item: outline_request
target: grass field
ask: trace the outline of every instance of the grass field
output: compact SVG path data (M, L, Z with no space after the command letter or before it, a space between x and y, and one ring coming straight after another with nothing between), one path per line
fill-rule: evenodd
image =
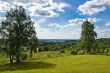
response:
M0 73L110 73L110 56L96 55L75 55L77 56L71 55L63 54L52 52L50 53L47 52L43 53L38 53L33 55L35 56L31 59L29 59L24 62L18 64L16 63L12 64L12 65L8 63L8 62L5 57L4 59L0 58ZM5 63L3 62L4 60L5 62ZM6 63L8 64L5 64Z

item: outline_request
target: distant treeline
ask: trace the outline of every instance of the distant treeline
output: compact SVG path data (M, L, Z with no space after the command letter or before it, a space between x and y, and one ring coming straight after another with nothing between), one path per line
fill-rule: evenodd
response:
M41 39L37 42L39 43L35 45L39 48L39 51L55 51L66 50L64 49L68 50L72 50L80 48L78 46L78 44L80 40L67 40L63 42L62 43L62 39L60 42L60 40L56 42L55 43L55 38L53 42L52 38L50 42L50 38L48 41L48 39L44 40L46 39ZM95 49L102 50L103 48L103 50L107 48L110 48L110 38L99 38L101 39L96 39L95 48ZM3 46L2 42L3 44L3 42L2 38L1 40L0 38L0 45ZM26 47L26 46L25 45L25 47Z
M40 41L38 45L39 51L39 52L42 51L56 51L69 50L79 50L79 44L78 44L80 40L70 40L72 41L68 40L70 41L60 42L50 42ZM96 40L95 44L94 42L95 52L99 52L100 53L105 51L103 50L107 50L105 49L110 48L110 38L99 38L101 39L96 39Z
M37 41L42 42L75 42L80 40L76 39L78 40L74 39L40 39Z

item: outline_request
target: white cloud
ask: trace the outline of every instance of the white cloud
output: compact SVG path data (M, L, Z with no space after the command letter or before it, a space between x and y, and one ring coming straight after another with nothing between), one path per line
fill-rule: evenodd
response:
M8 2L0 1L0 12L4 13L5 12L8 10L9 10L9 8L10 4Z
M79 36L77 32L81 31L78 29L80 28L77 28L71 31L67 31L67 29L63 30L65 29L61 30L57 30L53 31L51 29L47 28L39 27L41 28L36 29L38 33L38 38L41 39L74 39L72 38L77 39L79 38Z
M87 20L91 22L91 23L95 23L100 20L102 19L92 18L83 19L85 18L81 19L82 18L74 18L76 19L72 19L67 22L69 23L68 26L72 27L70 26L80 25L85 21Z
M64 11L66 10L63 9L69 6L69 5L65 3L61 3L53 2L53 0L39 0L41 1L38 0L33 2L32 2L28 4L31 17L32 16L38 16L43 17L41 16L46 17L52 17L52 18L60 16L59 15L59 13L55 11L65 12Z
M98 13L102 11L104 11L108 8L106 7L110 7L110 0L89 0L91 1L87 1L83 4L78 7L78 10L82 12L82 14L85 14L83 15L88 14L90 15Z
M26 8L26 4L21 2L15 2L15 0L12 4L12 6L24 6L22 7Z
M52 27L56 27L61 29L66 28L68 28L69 26L69 28L81 25L85 20L86 22L86 19L83 18L84 19L80 18L76 18L74 19L68 20L68 23L64 25L59 24L55 23L49 24L48 26ZM100 20L102 19L92 18L87 18L88 21L92 22L90 23L95 23Z
M14 7L15 5L20 6L20 5L24 7L24 8L28 10L31 16L45 17L49 18L52 17L52 18L60 16L59 15L59 13L55 11L64 12L65 11L64 8L69 7L69 5L65 3L63 3L59 2L61 3L54 2L53 0L35 0L26 2L26 1L21 2L21 0L13 0L11 1L3 0L1 1L0 2L0 12L5 12L5 11L10 9L10 7Z
M110 22L109 22L104 25L109 26L110 26Z
M53 3L53 8L56 9L58 10L56 11L64 12L64 8L67 7L69 7L69 5L65 3Z
M95 30L97 33L97 37L100 38L110 38L110 29L109 28L97 26L95 29Z
M52 24L47 25L50 27L55 27L60 28L62 26L56 23L52 23Z
M58 38L56 37L63 38L69 39L67 38L71 39L75 38L73 39L79 39L80 38L81 28L81 24L87 19L76 18L74 19L68 20L68 23L66 24L60 24L54 23L47 25L50 27L52 27L52 30L57 28L57 30L53 31L51 31L51 29L46 30L44 33L45 35L47 31L48 34L49 33L47 36L53 38ZM93 23L95 23L99 21L100 20L102 19L92 18L88 18L89 21ZM43 32L42 31L42 33L43 33ZM48 36L48 35L49 35L50 36Z
M69 34L71 33L59 32L59 30L53 31L49 28L41 27L41 23L42 24L46 22L46 19L44 17L42 20L42 18L38 20L32 20L36 23L35 24L34 26L36 27L37 35L39 39L51 39L49 38L54 39L56 39L63 38L61 39L65 38L64 39L68 38L72 38ZM55 24L50 24L49 27L54 27L57 28L54 26L58 26L56 25L60 26L58 24L54 23ZM65 33L65 34L64 35L64 33ZM62 34L63 34L63 35L62 36Z

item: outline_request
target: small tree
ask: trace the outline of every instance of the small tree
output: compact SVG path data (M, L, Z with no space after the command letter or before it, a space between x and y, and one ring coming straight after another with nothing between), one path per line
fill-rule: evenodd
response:
M16 58L16 61L19 62L21 61L21 58L20 58L22 50L22 47L27 45L28 43L28 42L32 41L32 39L36 38L36 34L34 26L33 26L34 24L31 20L30 16L26 15L26 13L25 9L21 6L18 6L14 9L10 9L6 14L6 19L2 21L1 27L0 30L1 34L4 39L5 36L5 40L7 40L9 48L8 51L9 49L10 62L13 63L13 56L17 57ZM34 34L34 38L33 36Z
M87 20L84 22L83 21L81 35L80 40L80 44L81 48L88 52L90 52L94 50L94 47L95 39L97 36L97 34L94 30L94 25L92 24Z
M37 50L36 49L36 44L38 44L38 41L36 35L33 33L32 32L31 38L29 42L30 52L30 56L32 59L33 53L33 51ZM33 29L32 31L34 32Z

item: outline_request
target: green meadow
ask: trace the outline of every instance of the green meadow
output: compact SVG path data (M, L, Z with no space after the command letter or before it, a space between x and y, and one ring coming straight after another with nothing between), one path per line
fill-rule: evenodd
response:
M110 56L100 55L71 55L68 53L52 52L40 52L35 54L34 53L33 58L27 58L29 59L20 63L16 63L12 64L9 63L8 58L2 57L1 55L0 64L0 73L110 73Z
M110 8L110 0L91 0L86 2L86 0L83 3L83 0L78 1L76 0L23 0L0 0L0 73L110 73L110 24L110 20L108 16L108 12L107 8ZM101 15L85 16L86 14L90 15L98 13L103 11L107 9L107 13L101 13ZM66 1L70 1L68 2L66 4ZM67 8L69 9L64 9Z

